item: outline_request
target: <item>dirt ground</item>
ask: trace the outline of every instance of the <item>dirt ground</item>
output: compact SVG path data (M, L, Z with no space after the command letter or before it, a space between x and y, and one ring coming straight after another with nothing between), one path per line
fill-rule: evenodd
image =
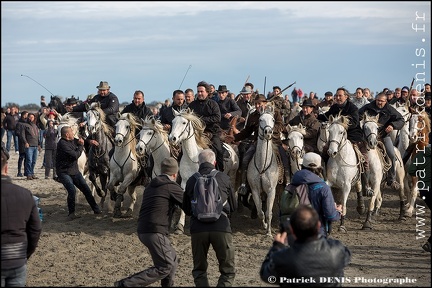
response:
M148 251L139 241L136 232L137 215L141 204L143 186L137 187L138 198L133 218L113 219L109 209L100 215L94 215L82 194L77 205L77 214L83 217L73 221L67 222L66 191L62 185L51 179L44 180L44 169L41 169L43 152L38 158L35 171L39 179L27 181L24 177L17 178L17 155L12 153L9 163L9 173L15 183L29 189L41 199L41 207L43 211L43 231L36 253L28 260L28 275L27 286L33 287L50 286L93 286L112 286L115 281L153 265ZM333 232L330 237L341 240L352 251L352 261L345 271L345 278L351 282L342 284L348 287L385 287L394 286L431 287L431 254L424 251L421 247L431 232L431 213L420 198L417 202L416 215L404 222L396 221L399 214L399 201L396 192L385 190L381 214L376 219L373 230L360 230L366 216L359 216L355 209L356 205L355 194L351 193L348 203L346 225L348 233L337 232L338 223L335 223ZM262 262L272 243L272 238L266 236L259 220L250 218L250 211L245 207L243 211L235 213L232 218L233 233L236 250L236 272L235 286L249 287L258 286L273 286L259 279L259 270ZM170 235L171 240L181 260L176 276L175 285L184 287L193 286L191 247L187 221L184 235ZM208 275L211 285L215 286L219 275L214 254L210 248ZM272 224L274 233L279 229L275 216ZM410 282L400 285L390 281L401 281ZM150 286L160 286L159 282Z

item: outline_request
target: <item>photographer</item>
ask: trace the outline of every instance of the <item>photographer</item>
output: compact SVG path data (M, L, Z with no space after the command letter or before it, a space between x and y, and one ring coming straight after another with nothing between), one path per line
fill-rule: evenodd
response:
M289 226L290 232L294 235L295 241L291 247L286 247L287 233L285 232L276 234L273 244L262 264L260 271L260 276L263 281L267 283L293 287L300 286L341 286L341 282L332 283L328 282L320 283L320 277L344 277L344 269L349 263L351 259L351 253L349 249L338 240L323 238L319 233L321 225L318 214L313 208L305 205L300 205L292 214ZM282 283L278 281L270 283L270 279L292 279L297 280L290 283ZM314 282L306 282L306 280L314 280Z

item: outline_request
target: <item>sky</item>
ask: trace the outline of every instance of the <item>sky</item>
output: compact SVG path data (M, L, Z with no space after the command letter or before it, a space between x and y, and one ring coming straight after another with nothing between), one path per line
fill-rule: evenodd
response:
M345 87L353 94L357 87L370 88L372 92L410 85L415 77L414 88L421 88L426 83L431 83L431 1L349 2L321 1L317 2L227 1L175 1L171 2L85 1L67 2L1 1L1 106L11 103L22 105L33 103L39 105L41 96L59 95L65 99L73 95L82 99L96 92L99 81L107 81L120 103L132 101L134 90L143 90L146 103L171 99L173 90L191 88L196 92L196 84L203 80L216 86L225 84L231 92L239 93L246 81L253 83L258 91L265 94L275 86L285 87L294 82L294 86L283 92L289 95L294 87L301 88L306 94L313 90L321 99L326 91L335 92L338 87Z

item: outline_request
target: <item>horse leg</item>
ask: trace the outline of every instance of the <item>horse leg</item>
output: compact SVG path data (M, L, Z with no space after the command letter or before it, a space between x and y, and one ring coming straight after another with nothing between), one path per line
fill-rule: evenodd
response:
M267 227L268 223L266 223L266 221L263 210L262 209L262 203L261 198L259 194L259 192L254 189L252 189L252 196L257 210L257 214L258 218L262 220L262 224L264 229L267 230ZM259 186L259 183L258 184Z
M272 225L271 226L272 220L273 210L273 206L275 198L276 188L272 188L269 192L266 203L266 211L267 229L267 236L272 237L272 233L271 229Z
M341 216L340 227L337 229L341 232L342 232L346 233L347 231L346 226L345 228L344 223L346 212L346 205L348 197L349 194L351 189L350 185L345 184L343 188L342 186L341 192L342 190L343 204L343 212ZM356 191L361 193L361 189ZM356 186L358 186L357 184Z
M130 196L130 204L128 208L128 209L124 215L124 217L132 217L134 208L136 201L137 196L136 198L135 186L128 186L127 191L128 189L128 193Z
M362 192L357 192L357 205L356 209L357 211L360 215L364 215L366 211L366 206L365 208L364 200Z

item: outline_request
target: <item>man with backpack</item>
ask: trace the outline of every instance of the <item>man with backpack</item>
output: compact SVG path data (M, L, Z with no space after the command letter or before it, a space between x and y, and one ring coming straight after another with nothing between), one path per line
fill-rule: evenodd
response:
M307 184L308 186L309 201L311 206L317 211L321 223L320 232L325 238L331 230L331 222L334 221L340 220L340 216L342 212L342 205L336 205L331 189L322 178L321 156L317 153L309 152L304 155L303 160L302 169L298 171L293 175L291 185L296 186ZM287 226L285 222L290 215L285 215L281 220L281 225ZM280 211L283 216L285 211ZM298 204L304 204L303 202Z
M217 183L207 181L213 185L206 185L199 176L205 176L209 177L212 171L215 170L216 156L214 152L210 149L206 149L201 151L198 157L199 165L199 173L189 178L186 184L182 207L186 215L191 216L190 222L191 243L194 267L192 273L196 287L206 287L210 286L207 274L208 261L207 260L209 247L212 246L215 252L219 265L220 275L216 286L233 286L235 275L235 252L229 214L237 209L237 200L229 177L225 173L219 172L214 175ZM209 201L205 210L206 203L200 202L206 198L213 198L217 199L219 203L222 202L223 210L220 205L212 206ZM198 182L203 185L194 185Z

